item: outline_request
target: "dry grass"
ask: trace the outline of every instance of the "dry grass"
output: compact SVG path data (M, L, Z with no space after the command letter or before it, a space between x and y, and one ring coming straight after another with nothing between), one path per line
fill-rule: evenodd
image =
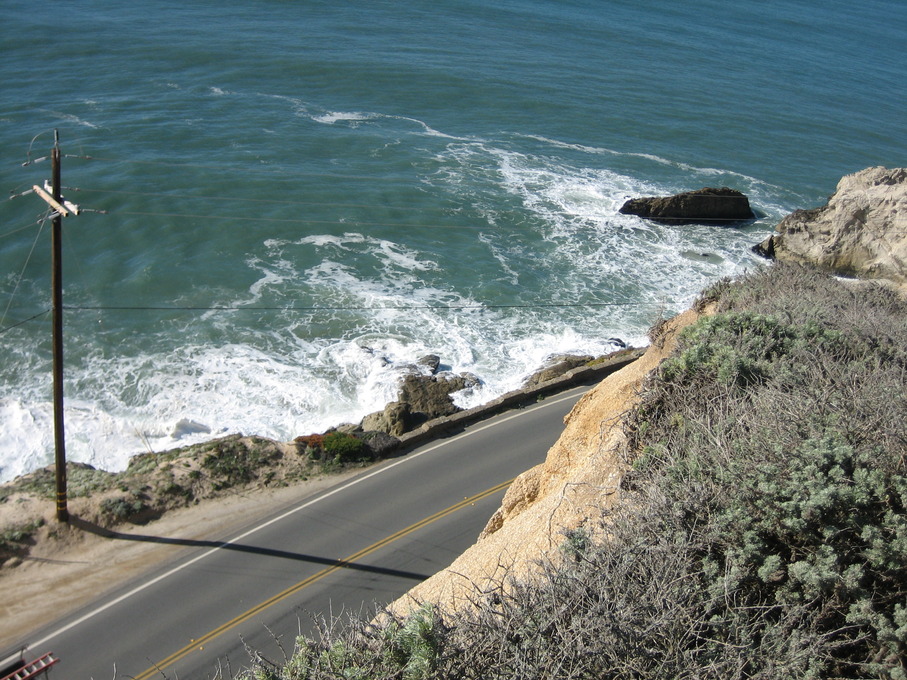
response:
M717 304L718 312L683 332L677 350L650 378L639 405L625 423L630 441L624 453L632 472L623 479L623 502L564 538L562 554L541 567L538 578L514 583L501 579L474 592L471 606L449 613L425 607L405 619L386 612L375 619L322 620L319 635L301 639L279 664L254 657L243 678L721 678L906 678L907 631L907 304L885 288L845 284L806 268L778 265L734 283L723 282L705 293L703 303Z

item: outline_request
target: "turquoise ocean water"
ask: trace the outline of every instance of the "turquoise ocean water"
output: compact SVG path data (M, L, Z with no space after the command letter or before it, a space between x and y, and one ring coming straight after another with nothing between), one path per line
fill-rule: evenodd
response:
M72 0L39 7L23 0L4 0L1 31L0 187L13 196L50 177L48 152L59 130L66 199L95 210L64 220L67 451L70 459L121 470L130 456L238 431L286 439L358 419L392 399L402 370L426 353L438 353L447 369L480 375L484 385L457 398L466 407L515 388L553 352L599 353L611 349L610 337L641 343L655 318L682 310L708 282L762 265L749 251L788 211L822 204L841 176L870 165L907 165L904 80L907 8L901 1L771 0L755 3L600 0L298 1L256 0L122 3ZM49 228L41 200L27 195L0 204L0 480L51 462ZM625 198L725 185L745 192L764 217L743 228L659 226L617 213Z

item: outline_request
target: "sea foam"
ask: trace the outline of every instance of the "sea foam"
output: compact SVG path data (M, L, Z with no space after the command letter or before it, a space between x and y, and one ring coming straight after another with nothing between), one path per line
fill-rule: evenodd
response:
M392 131L437 141L422 162L432 166L419 189L434 196L433 202L459 207L449 230L430 232L393 224L380 235L337 220L337 228L291 236L263 235L241 259L248 284L218 291L213 307L192 321L147 332L131 353L94 349L67 372L67 450L69 458L111 470L123 470L130 456L148 450L161 451L237 431L284 440L358 420L397 398L400 380L425 353L438 354L447 370L477 374L483 383L454 396L456 404L467 409L516 388L555 353L602 354L615 349L614 336L640 346L651 322L685 308L707 282L754 264L747 245L759 239L750 231L657 225L617 212L626 197L669 192L679 188L672 176L654 180L621 171L620 153L538 137L534 150L515 150L510 139L460 139L434 132L410 118L331 112L312 117L323 123L376 121L408 127ZM0 395L0 425L12 435L0 442L0 478L5 479L52 462L48 384L31 361L20 373L30 377L12 394ZM711 172L685 168L685 181L704 181ZM405 204L417 220L444 223L449 215L426 216ZM773 198L772 189L753 181L756 197ZM308 110L307 103L288 99L276 103ZM87 347L100 340L84 335ZM615 168L599 161L613 157Z

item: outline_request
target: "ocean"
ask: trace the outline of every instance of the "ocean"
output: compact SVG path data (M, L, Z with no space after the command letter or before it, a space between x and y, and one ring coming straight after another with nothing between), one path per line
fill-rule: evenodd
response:
M140 3L71 0L40 7L24 0L4 0L0 60L0 185L10 198L0 208L0 482L53 462L49 225L45 203L27 190L50 177L49 151L59 133L64 197L84 210L63 220L66 456L109 470L123 470L130 456L238 432L287 440L358 419L395 398L399 379L423 354L438 354L445 370L475 373L482 385L456 396L461 407L479 404L516 387L554 353L603 354L622 341L641 345L652 322L683 310L708 283L764 265L749 251L791 210L822 205L842 175L875 165L907 165L904 82L907 5L893 0L842 1L772 0L756 3L596 0L276 1L150 0ZM761 217L740 227L658 225L617 212L626 198L698 189L725 185L745 192Z

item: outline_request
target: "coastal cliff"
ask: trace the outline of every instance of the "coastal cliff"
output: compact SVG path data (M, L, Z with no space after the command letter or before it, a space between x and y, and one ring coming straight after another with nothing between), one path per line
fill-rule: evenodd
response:
M523 677L788 677L907 678L907 533L907 489L905 485L907 402L907 303L898 291L878 282L842 281L811 265L781 262L733 281L721 280L702 293L694 308L651 329L651 346L640 359L610 373L565 417L565 429L543 464L519 476L473 546L449 567L412 590L375 621L351 621L348 628L325 626L319 639L300 636L286 670L256 654L247 678L320 677L502 678ZM894 228L902 203L881 199L864 205L887 238L904 238ZM221 475L237 475L236 465L221 469L222 456L205 455L201 463ZM885 278L896 283L907 275L897 257ZM853 273L849 264L837 263L835 273ZM256 449L259 460L280 456ZM187 478L202 480L189 463ZM854 228L845 218L839 230Z
M907 447L907 300L888 284L843 280L811 266L779 262L732 281L720 280L703 292L694 310L655 327L647 356L605 379L576 406L544 464L520 476L478 541L448 569L423 583L372 621L355 620L320 637L300 637L287 667L312 669L308 676L447 678L582 677L657 680L668 678L907 678L907 629L903 604L907 599Z
M549 452L546 461L517 478L476 543L447 568L416 587L392 605L392 611L402 614L428 602L450 609L472 601L486 584L525 577L543 561L554 559L566 537L606 511L619 499L620 480L628 468L622 453L625 444L624 417L637 405L644 381L675 348L677 334L703 314L692 309L664 324L644 357L608 377L584 396L565 420L565 430ZM798 210L781 221L775 234L758 247L762 253L781 260L812 264L837 274L885 279L903 287L907 281L907 169L870 168L843 178L826 206L811 210Z
M616 500L621 477L627 468L620 454L626 437L621 426L624 415L636 404L643 381L675 347L677 334L701 316L700 312L690 310L665 323L652 344L641 358L609 376L582 397L565 419L564 431L547 455L545 462L520 475L509 488L500 507L490 519L477 542L447 568L418 585L391 607L393 611L403 614L428 602L450 609L469 602L484 584L504 579L520 579L530 574L542 556L556 553L566 534L583 526L589 519L597 517Z

